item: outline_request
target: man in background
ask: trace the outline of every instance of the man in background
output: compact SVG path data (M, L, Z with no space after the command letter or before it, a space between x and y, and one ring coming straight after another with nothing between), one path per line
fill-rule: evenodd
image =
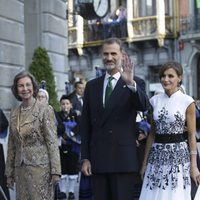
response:
M9 199L10 199L9 195L9 191L7 186L6 185L6 177L4 173L5 173L5 162L3 146L1 143L1 139L5 139L7 135L7 131L8 127L9 124L7 119L2 110L0 108L0 199L5 199L4 196L5 194L8 200Z
M83 98L85 86L83 82L79 81L74 83L76 84L74 85L75 89L73 93L69 96L71 96L71 100L73 108L77 113L79 115L81 115L83 103Z

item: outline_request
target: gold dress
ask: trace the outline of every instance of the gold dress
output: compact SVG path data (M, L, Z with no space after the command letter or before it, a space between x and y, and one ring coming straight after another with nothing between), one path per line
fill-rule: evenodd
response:
M10 123L10 133L8 143L8 155L6 165L6 176L14 178L16 185L16 200L53 200L54 198L53 186L50 183L52 173L53 174L61 175L60 163L60 159L57 141L56 124L55 116L53 110L51 106L42 104L36 101L32 107L28 110L22 111L21 107L16 108L11 112Z

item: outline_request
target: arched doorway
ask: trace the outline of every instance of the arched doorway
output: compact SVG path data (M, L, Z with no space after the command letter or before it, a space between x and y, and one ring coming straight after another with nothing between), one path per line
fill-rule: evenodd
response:
M199 52L195 52L193 56L191 56L191 62L189 62L188 69L186 75L188 91L188 94L194 98L195 99L200 98L200 54Z

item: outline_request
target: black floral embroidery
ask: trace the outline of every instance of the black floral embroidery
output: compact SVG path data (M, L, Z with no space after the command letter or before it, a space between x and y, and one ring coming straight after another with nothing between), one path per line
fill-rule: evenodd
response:
M183 133L185 122L185 121L182 114L178 111L172 116L176 118L174 119L176 120L170 121L169 120L171 117L166 109L166 108L163 107L160 111L158 115L158 120L155 121L156 131L156 133L161 134L172 134Z
M152 148L149 157L148 163L147 174L146 187L152 190L157 187L164 190L169 187L173 190L177 189L178 178L178 174L182 173L181 174L183 181L183 188L185 189L190 183L190 176L189 172L190 168L190 158L187 143L183 142L179 143L171 143L165 144L159 143L155 143ZM158 118L155 122L156 130L156 134L178 134L183 133L185 122L184 116L178 111L170 117L171 114L163 107L159 113ZM168 120L174 118L176 120Z

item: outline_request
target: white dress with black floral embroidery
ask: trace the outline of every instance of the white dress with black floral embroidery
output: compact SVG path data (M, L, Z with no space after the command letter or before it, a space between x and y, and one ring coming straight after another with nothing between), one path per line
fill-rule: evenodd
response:
M144 180L141 193L139 200L190 200L191 185L190 178L190 158L188 146L186 142L180 142L178 143L153 143L151 150L149 155L147 168L145 174ZM151 98L150 102L153 108L153 117L155 122L156 134L178 134L183 133L185 124L186 110L190 104L195 101L191 97L187 95L182 93L181 91L177 91L169 97L165 93L156 95Z

